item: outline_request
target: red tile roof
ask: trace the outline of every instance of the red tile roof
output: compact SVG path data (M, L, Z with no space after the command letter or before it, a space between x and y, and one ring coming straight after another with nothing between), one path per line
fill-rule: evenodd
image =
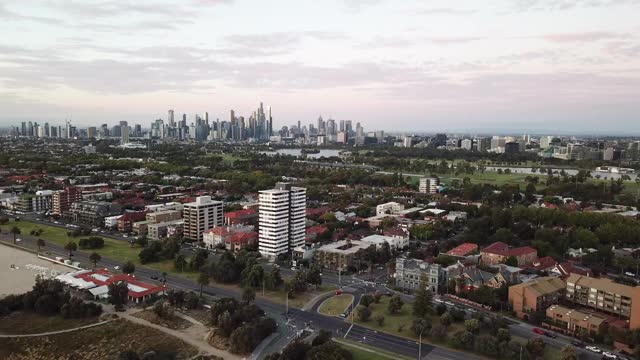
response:
M248 243L257 241L259 235L255 232L244 233L242 232L237 232L230 237L225 240L225 243L244 244L248 244Z
M85 281L94 283L98 286L108 285L122 281L126 281L127 283L144 289L143 291L137 292L130 290L128 292L128 296L135 298L139 298L154 293L164 291L166 287L151 285L140 281L135 278L135 276L127 274L118 274L114 275L105 269L96 269L96 270L84 273L72 275ZM104 281L97 279L91 276L94 274L101 275L108 278Z
M484 253L494 254L506 257L512 256L516 257L538 252L533 248L528 246L513 248L509 248L509 246L502 242L496 242L482 249L483 254Z
M525 268L536 271L544 271L549 269L556 265L556 260L549 256L544 257L538 259L538 260L527 266L525 266Z
M322 234L328 230L327 227L320 225L316 225L318 226L313 226L306 229L306 234L309 235L318 235Z
M477 244L469 243L464 243L448 251L447 254L453 256L465 256L477 250L478 249L478 245Z
M257 214L257 211L254 209L242 209L244 210L240 210L229 212L224 214L224 217L228 219L234 219L241 218Z
M404 237L408 236L408 232L404 229L399 227L394 227L386 229L385 229L383 233L386 236L400 236Z

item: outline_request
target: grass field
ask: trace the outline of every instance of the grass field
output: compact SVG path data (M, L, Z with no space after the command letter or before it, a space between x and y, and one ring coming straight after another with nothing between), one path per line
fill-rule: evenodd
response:
M322 314L330 316L337 316L343 313L346 308L352 303L354 297L349 294L340 294L342 295L333 296L326 300L322 303L318 310Z
M34 334L69 329L86 325L93 323L98 322L97 318L77 319L64 319L61 315L51 316L44 316L29 312L15 312L0 319L0 334Z
M179 339L149 327L138 325L125 320L117 320L107 324L71 333L43 337L25 338L0 338L0 358L5 359L117 359L120 353L126 350L132 350L140 355L144 352L152 349L165 358L188 359L194 356L198 353L197 349Z
M41 235L37 237L44 239L46 243L53 243L62 246L66 245L69 241L73 241L77 244L79 240L88 236L71 237L66 234L68 230L64 228L36 223L22 220L18 221L11 220L9 223L0 227L3 233L8 233L14 225L21 229L21 235L28 235L33 230L42 230ZM137 266L141 265L138 255L141 250L139 246L131 246L128 242L102 237L104 240L104 247L100 249L90 250L79 250L87 252L96 252L104 258L109 258L113 260L124 262L131 261ZM143 266L158 270L159 273L166 272L170 274L179 275L193 280L197 279L197 272L178 272L174 270L173 264L173 260L165 260L154 263L146 264ZM90 267L93 264L83 264ZM46 244L43 250L46 251Z
M305 304L314 298L314 297L331 290L335 289L335 286L325 285L320 285L317 289L300 294L290 295L288 301L290 307L298 308L302 308ZM282 304L286 304L286 297L284 291L266 291L264 298ZM263 297L260 289L257 289L256 294L259 297Z

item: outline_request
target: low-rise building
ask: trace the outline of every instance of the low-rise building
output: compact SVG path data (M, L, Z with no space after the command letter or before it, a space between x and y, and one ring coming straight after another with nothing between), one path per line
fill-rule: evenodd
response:
M252 224L258 221L258 211L255 209L248 208L250 209L245 209L229 212L224 214L224 222L226 225L245 224Z
M152 224L147 225L147 237L152 240L159 240L173 235L177 232L179 233L183 231L184 221L182 220L176 220L172 221Z
M400 212L404 209L404 205L401 204L396 202L388 202L390 203L386 203L378 205L377 204L376 211L376 216L389 215L395 214Z
M627 319L631 317L633 287L615 282L606 278L597 278L584 276L575 274L571 274L566 280L566 300L573 303L591 308L595 310L619 316Z
M354 267L359 260L357 253L360 250L365 250L375 245L370 243L356 240L341 240L321 247L317 249L314 255L314 261L322 266L322 268L335 271L346 271L350 268Z
M117 223L119 218L123 216L121 215L115 215L113 216L108 216L104 218L104 227L108 229L114 229L117 227Z
M133 229L133 223L141 221L145 219L146 211L126 211L122 216L117 219L117 225L118 231L126 233L130 233Z
M228 239L239 233L251 233L255 231L255 227L251 225L244 225L239 224L231 226L217 226L204 232L203 237L203 242L207 248L212 249L225 244L227 239Z
M177 220L182 219L182 210L162 210L164 211L159 211L147 212L145 217L146 221L149 221L153 223L157 223Z
M155 222L144 220L146 221L139 221L134 223L132 229L133 232L139 235L146 235L148 231L148 225L153 224L155 224Z
M113 216L120 213L120 206L112 206L112 204L108 202L86 201L81 201L72 204L68 211L64 213L64 216L67 221L79 224L83 224L91 226L102 226L105 222L105 217Z
M481 262L485 265L493 265L503 263L505 263L508 258L513 257L517 259L517 263L519 267L535 262L537 259L537 250L528 246L511 248L506 244L502 242L495 242L481 250Z
M550 306L557 303L564 296L566 284L560 277L542 277L509 287L508 296L508 300L517 316L526 320L530 314L544 310Z
M603 326L606 322L605 318L600 317L573 309L568 308L558 305L551 305L546 311L546 320L545 325L556 331L559 331L565 334L581 338L586 337L592 337L598 334Z
M362 242L366 242L375 245L377 249L381 249L384 243L387 243L391 249L399 250L403 250L409 246L409 241L408 237L405 238L399 237L383 236L385 235L374 234L361 239Z
M439 291L440 287L445 285L445 280L446 278L444 270L441 265L434 263L429 263L421 260L413 259L408 259L403 257L396 258L395 286L404 290L410 290L414 291L419 288L422 275L426 275L427 285L431 292L436 293Z
M234 234L230 237L224 240L225 248L229 252L237 253L242 250L251 247L255 247L258 242L258 233L254 231L249 232L238 232Z
M15 210L25 213L29 213L36 212L36 213L48 211L52 209L52 200L53 192L50 190L42 190L37 192L34 194L23 194L18 197L18 201L15 205Z
M448 251L446 254L450 256L461 258L465 257L471 254L476 253L478 249L478 245L473 243L464 243Z

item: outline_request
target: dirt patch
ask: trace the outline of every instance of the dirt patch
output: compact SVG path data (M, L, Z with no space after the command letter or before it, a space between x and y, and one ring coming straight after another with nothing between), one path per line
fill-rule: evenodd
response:
M59 359L63 360L80 359L117 359L119 354L126 350L131 350L141 355L151 350L164 354L174 356L178 359L188 359L198 354L197 349L181 340L157 330L124 320L117 320L110 323L76 332L72 335L66 334L29 338L0 338L0 358L10 360L42 360Z
M144 310L130 315L147 321L151 323L175 330L182 330L192 326L191 322L175 315L171 315L170 317L164 318L159 317L157 314L150 310Z
M66 319L59 315L49 316L40 315L29 312L14 312L6 316L0 318L0 334L8 334L12 335L23 334L35 334L70 329L87 325L100 321L96 318L74 319Z
M216 330L215 328L210 331L208 336L207 337L207 342L212 346L220 350L228 351L228 350L230 346L228 338L227 338L220 336L217 332L217 328Z

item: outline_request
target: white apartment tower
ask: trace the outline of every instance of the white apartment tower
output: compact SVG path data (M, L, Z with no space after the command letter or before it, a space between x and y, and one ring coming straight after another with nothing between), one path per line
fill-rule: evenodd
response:
M196 198L195 202L184 204L183 212L184 228L184 237L191 240L202 241L204 232L216 226L222 226L224 221L223 208L223 202L212 200L210 196L201 196Z
M428 193L433 194L437 193L437 187L439 184L439 179L435 177L422 177L424 178L420 178L419 185L419 192L422 193Z
M262 255L266 257L273 258L281 254L285 254L295 247L303 245L305 237L306 207L306 188L293 187L288 183L277 183L274 189L259 191L259 250Z

